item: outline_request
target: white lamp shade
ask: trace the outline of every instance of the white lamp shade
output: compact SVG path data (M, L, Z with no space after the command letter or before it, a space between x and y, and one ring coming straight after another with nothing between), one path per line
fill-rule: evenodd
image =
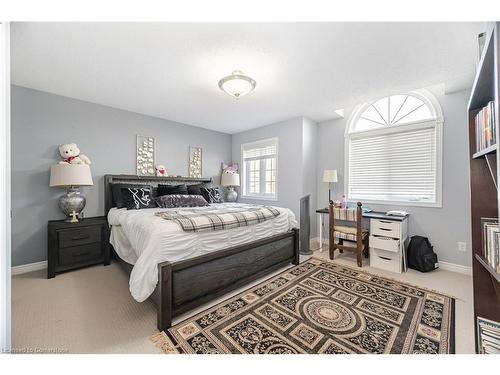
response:
M221 181L221 185L224 186L240 186L240 177L238 173L223 173L222 176Z
M324 170L323 178L323 182L338 182L337 171L338 170Z
M84 164L58 164L51 166L50 175L50 187L84 186L92 186L93 184L90 167Z

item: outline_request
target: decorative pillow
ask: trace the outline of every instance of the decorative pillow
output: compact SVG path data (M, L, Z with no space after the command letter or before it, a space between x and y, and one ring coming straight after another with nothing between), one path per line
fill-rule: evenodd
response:
M165 208L188 207L196 207L209 206L208 202L200 195L181 195L176 194L172 195L165 195L154 198L156 203L160 207Z
M209 188L203 187L201 189L200 187L201 194L205 199L207 202L212 203L223 203L224 201L224 192L222 188L220 187L213 187Z
M179 195L188 195L188 191L186 186L185 184L177 185L169 185L159 184L158 186L156 195L159 196L176 194Z
M151 186L150 185L142 184L135 184L117 183L113 183L112 186L112 191L113 199L117 208L122 208L127 207L122 196L122 189L125 188L146 188L152 190Z
M121 188L121 195L123 200L124 206L128 209L137 209L152 208L156 207L152 195L152 190L150 186L146 187L133 187Z
M188 194L193 195L201 195L201 191L200 189L205 186L202 184L193 184L191 185L187 185Z

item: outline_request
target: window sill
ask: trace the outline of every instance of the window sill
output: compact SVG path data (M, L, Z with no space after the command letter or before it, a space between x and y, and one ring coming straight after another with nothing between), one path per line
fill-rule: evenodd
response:
M276 201L278 200L277 197L273 197L257 196L253 196L243 195L239 197L242 199L259 200L272 201Z
M361 199L351 199L347 199L348 203L353 203L360 202L364 205L365 204L370 204L388 206L394 206L417 207L438 208L442 208L442 202L420 202L400 201L378 200L370 200L359 198Z

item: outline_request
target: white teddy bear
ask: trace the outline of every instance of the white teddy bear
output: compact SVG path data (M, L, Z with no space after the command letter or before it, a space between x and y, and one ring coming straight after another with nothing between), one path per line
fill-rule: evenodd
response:
M74 142L69 144L64 144L59 146L59 152L61 156L64 160L59 162L59 164L86 164L90 166L91 162L86 155L80 154L80 150Z
M164 165L157 165L155 168L156 172L156 176L159 177L167 177L168 175L167 171Z

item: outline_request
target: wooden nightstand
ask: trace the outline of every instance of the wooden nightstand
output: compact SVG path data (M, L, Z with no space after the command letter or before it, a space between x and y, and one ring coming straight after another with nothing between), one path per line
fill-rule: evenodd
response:
M53 278L58 273L86 266L102 263L109 266L110 260L109 233L109 229L106 217L97 217L81 219L78 223L71 223L63 220L51 221L48 222L48 271L47 278Z

